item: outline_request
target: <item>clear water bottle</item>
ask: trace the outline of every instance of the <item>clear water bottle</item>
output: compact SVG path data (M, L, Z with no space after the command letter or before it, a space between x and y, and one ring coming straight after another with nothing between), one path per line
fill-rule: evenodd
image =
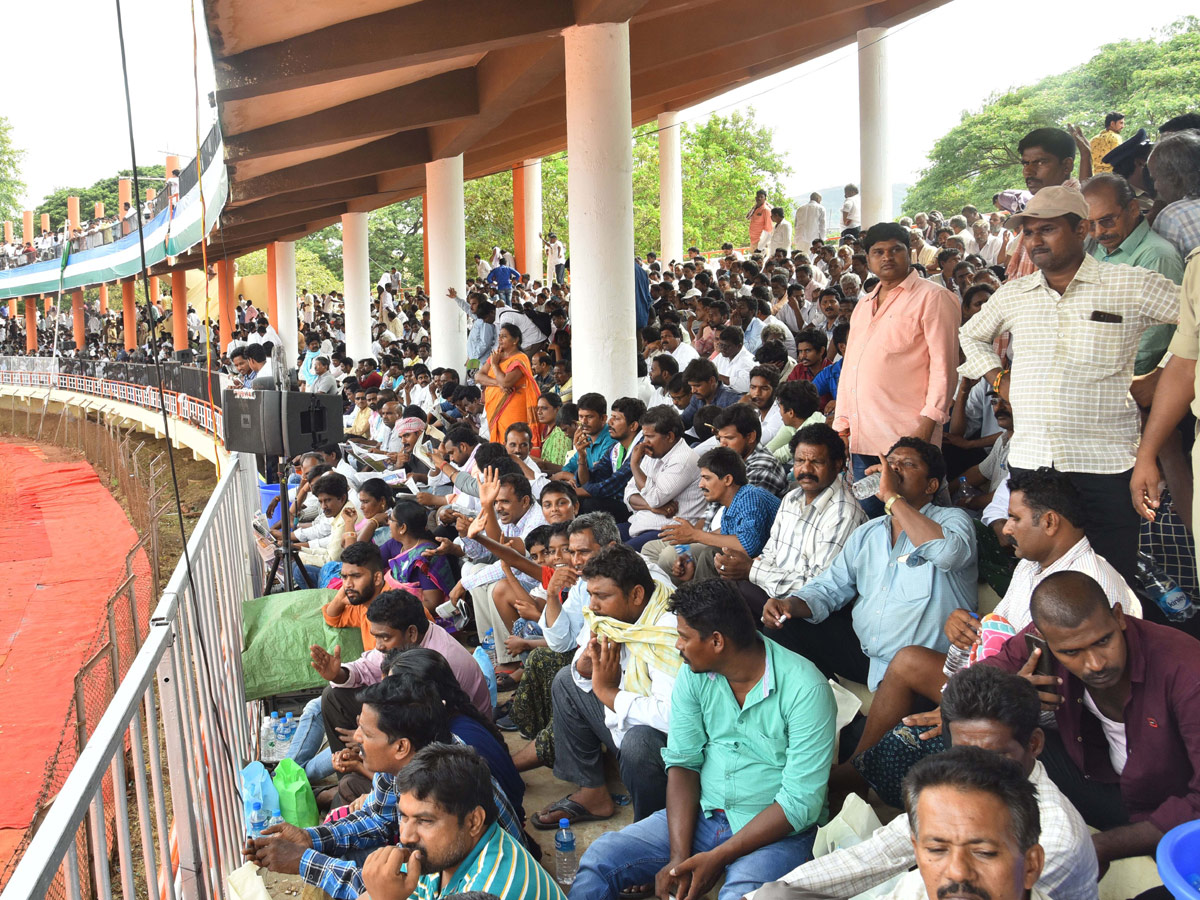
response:
M569 889L575 879L578 867L578 854L576 848L575 837L570 826L570 820L562 817L559 822L559 828L555 836L556 866L556 879L558 883L564 890Z
M294 719L294 714L290 712L285 713L284 726L285 739L290 742L299 724Z
M961 505L975 496L977 492L974 488L968 481L965 475L958 478L951 493L951 497L952 501L956 506Z
M271 729L277 743L278 742L282 741L283 736L282 729L282 721L277 711L273 711L270 715Z
M488 628L480 644L492 663L493 667L496 665L496 648L493 628Z
M881 473L876 472L854 482L851 487L851 491L856 498L860 500L864 500L875 495L878 492L881 481Z
M1186 621L1196 613L1196 608L1190 598L1162 568L1146 552L1138 552L1137 578L1139 583L1148 596L1156 602L1169 621L1176 622Z
M261 836L269 821L269 814L264 810L261 801L253 801L249 818L248 827L248 836L252 838L256 838Z
M947 677L951 677L957 672L966 666L970 656L970 649L961 649L957 645L951 644L947 652L946 660L943 667L943 672Z

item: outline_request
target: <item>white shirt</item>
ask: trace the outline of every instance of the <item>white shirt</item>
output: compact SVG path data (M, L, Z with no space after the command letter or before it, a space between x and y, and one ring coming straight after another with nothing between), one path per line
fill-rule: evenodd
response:
M996 265L998 254L1001 248L1003 239L1000 234L989 235L986 242L981 246L977 245L977 252L985 261L990 266Z
M790 253L792 242L792 225L788 220L782 219L771 232L767 246L768 256L774 257L776 249L782 249Z
M809 202L797 208L795 219L794 240L798 248L808 250L814 240L824 239L826 231L826 212L823 206L815 200Z
M699 358L699 353L687 342L681 341L677 347L671 354L676 360L679 365L681 373L690 361Z
M778 402L774 402L769 409L765 418L761 418L762 434L759 443L764 446L774 438L783 427L783 423Z
M750 382L750 370L754 368L756 363L752 354L743 346L735 357L729 359L722 354L718 353L713 360L719 374L728 378L730 388L740 393L745 393L749 390Z
M547 265L552 268L565 262L565 247L560 240L556 240L546 245L547 257Z
M650 507L661 507L672 499L678 503L677 516L692 520L699 518L707 505L699 488L698 456L681 438L662 458L643 457L641 469L646 478L645 486L639 490L635 478L630 478L623 494L627 506L631 496L637 492ZM674 521L647 510L633 511L629 519L631 536L645 531L658 530Z
M841 208L844 218L844 223L843 228L861 227L861 195L856 194L853 196L847 197Z
M527 350L532 345L546 341L547 337L537 327L528 316L517 310L501 306L497 311L495 318L495 324L498 332L500 326L506 323L514 324L520 329L522 337L522 348Z
M1112 720L1101 713L1090 694L1085 688L1083 699L1083 704L1100 722L1108 747L1111 766L1119 776L1123 771L1128 756L1126 735L1124 723Z
M489 263L481 258L477 264L477 277L480 279L485 279L492 267Z

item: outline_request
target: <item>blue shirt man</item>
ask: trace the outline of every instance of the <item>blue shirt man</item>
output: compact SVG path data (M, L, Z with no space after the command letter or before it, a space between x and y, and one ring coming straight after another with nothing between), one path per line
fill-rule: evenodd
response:
M512 291L513 282L520 279L520 273L516 270L506 265L502 264L491 269L486 278L487 283L493 284L501 294Z

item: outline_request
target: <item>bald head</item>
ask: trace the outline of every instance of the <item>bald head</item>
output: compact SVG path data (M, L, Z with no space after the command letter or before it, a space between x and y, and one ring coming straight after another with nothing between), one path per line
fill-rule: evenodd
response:
M1077 571L1060 571L1047 576L1033 589L1030 606L1032 618L1039 631L1045 631L1046 627L1069 630L1078 628L1098 613L1110 618L1112 613L1108 597L1098 583L1088 575Z

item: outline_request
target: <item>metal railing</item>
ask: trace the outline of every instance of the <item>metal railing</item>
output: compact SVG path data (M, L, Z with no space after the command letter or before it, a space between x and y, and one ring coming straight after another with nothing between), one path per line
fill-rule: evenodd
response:
M239 769L254 756L254 711L245 702L241 665L241 607L259 580L261 564L251 542L250 516L257 503L254 457L239 454L226 467L187 544L192 571L181 558L151 618L147 636L6 886L0 900L39 900L51 893L82 900L83 896L191 900L226 897L226 876L241 863L242 805L239 796Z

